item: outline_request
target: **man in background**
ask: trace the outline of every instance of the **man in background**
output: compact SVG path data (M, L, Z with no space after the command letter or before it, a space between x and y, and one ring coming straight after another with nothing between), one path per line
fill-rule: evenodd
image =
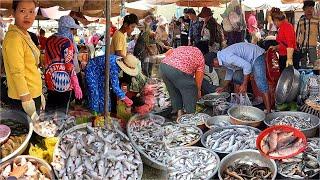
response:
M187 46L188 44L188 38L189 32L190 20L187 13L188 12L188 8L185 8L184 11L184 16L180 17L178 21L179 21L180 25L181 37L180 35L181 42L181 46Z
M306 57L301 57L302 61L301 62L301 66L306 68L307 64L307 59L309 59L309 62L313 65L314 65L318 66L318 68L316 67L318 70L320 66L313 63L317 62L316 61L318 57L317 56L317 42L319 42L320 30L320 21L318 16L314 16L314 10L315 2L311 0L306 0L308 1L304 1L304 7L303 5L304 14L299 20L296 31L296 36L298 44L298 47L302 50L302 54L306 54Z
M187 14L190 19L190 24L189 35L188 39L189 41L188 45L191 46L195 46L199 48L198 46L197 46L201 39L201 31L203 24L203 23L199 21L199 19L196 14L196 13L193 8L189 8L191 9L188 9Z
M38 37L40 45L40 50L44 50L45 48L46 43L47 39L45 36L45 30L44 30L41 28L39 32L39 37Z

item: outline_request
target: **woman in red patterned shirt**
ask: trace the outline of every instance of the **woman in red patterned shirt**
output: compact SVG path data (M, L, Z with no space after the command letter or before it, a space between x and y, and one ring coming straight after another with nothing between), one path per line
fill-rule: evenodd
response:
M160 65L160 69L162 77L167 87L171 100L173 108L173 111L178 113L178 117L182 115L183 109L188 113L194 113L196 109L196 104L197 98L201 98L201 87L204 74L205 63L204 58L201 52L198 48L189 46L181 46L177 48L166 53L166 57L162 61Z
M290 65L294 65L297 69L299 65L298 62L293 62L293 54L294 50L296 47L296 40L295 33L293 25L288 22L284 13L278 8L272 8L271 12L271 16L273 21L278 28L278 33L276 39L276 40L278 44L277 46L270 47L279 52L279 61L280 71L282 72L285 68L286 67Z

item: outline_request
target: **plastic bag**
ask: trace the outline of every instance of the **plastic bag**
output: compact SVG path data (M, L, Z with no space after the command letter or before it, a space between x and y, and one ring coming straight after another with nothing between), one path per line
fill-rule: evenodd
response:
M247 93L242 94L242 93L239 94L235 93L231 93L231 98L230 103L234 106L239 105L248 106L252 106L252 104L247 94Z

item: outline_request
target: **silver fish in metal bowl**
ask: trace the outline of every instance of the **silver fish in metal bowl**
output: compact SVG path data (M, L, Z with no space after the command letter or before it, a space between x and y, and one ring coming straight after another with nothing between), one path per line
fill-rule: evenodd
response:
M100 128L94 128L87 124L83 124L74 127L62 134L56 145L53 155L53 160L52 164L55 174L58 179L73 179L71 180L94 179L100 180L105 179L141 179L142 176L143 166L139 153L132 145L129 141L128 137L118 130L117 129L111 130Z
M144 162L150 166L159 169L166 170L168 161L168 154L167 150L170 148L186 146L190 146L196 143L200 140L202 133L201 129L195 126L170 123L157 122L153 122L148 119L140 119L136 117L131 118L127 125L127 132L131 142L136 148L140 153ZM143 124L140 126L135 126L138 124ZM144 122L149 122L148 125Z
M216 173L219 167L220 160L218 155L214 152L208 149L200 147L181 147L177 148L173 148L169 150L169 154L168 171L168 180L178 180L182 179L186 180L197 179L209 179L213 177Z
M265 119L264 122L267 126L278 125L289 125L301 130L308 138L313 137L315 136L319 127L320 123L320 119L316 116L307 113L299 112L284 111L282 112L276 112L268 114Z
M177 123L183 124L187 124L199 126L204 124L207 119L211 118L211 116L207 114L203 113L198 113L194 114L185 114L181 116L177 119Z
M256 139L258 135L260 132L260 130L249 126L235 125L224 127L212 129L206 132L201 138L201 142L203 146L214 151L218 153L225 154L226 154L240 150L249 149L256 149Z

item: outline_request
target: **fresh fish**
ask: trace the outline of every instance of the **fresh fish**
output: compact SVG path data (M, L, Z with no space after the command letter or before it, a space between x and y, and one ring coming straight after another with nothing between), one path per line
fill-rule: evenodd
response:
M207 114L203 113L197 113L195 114L186 114L181 116L178 120L179 123L184 124L196 125L196 126L204 124L205 121L211 117Z
M26 171L18 178L21 179L35 179L37 177L36 179L40 180L51 180L50 170L43 165L43 164L38 161L33 159L29 159L24 157L16 158L10 163L6 165L5 166L3 169L0 169L0 179L7 179L10 175L11 172L16 171L17 171L17 168L21 168L21 166L22 166L26 167Z
M140 149L150 158L166 166L168 159L168 154L167 152L168 148L187 146L196 141L200 139L202 132L200 129L194 126L190 125L167 123L164 124L164 121L157 120L153 121L152 116L150 118L133 120L129 122L127 131L132 142Z
M171 102L169 94L166 88L166 86L162 79L152 78L150 79L149 79L145 87L146 88L150 88L153 90L154 94L154 111L160 111L164 109L166 109L171 106Z
M231 180L236 179L240 180L255 179L272 179L273 175L273 174L270 168L268 167L259 166L258 164L252 163L235 162L234 165L229 166L223 171L222 175L222 179L225 180Z
M277 130L278 131L275 130L263 137L263 138L260 144L260 148L262 152L273 157L280 157L289 156L287 155L293 154L301 149L304 145L301 138L295 137L293 133L291 132L284 132Z
M64 134L61 138L58 145L57 150L55 150L52 165L54 169L58 172L58 179L63 179L64 177L68 177L68 179L79 179L79 177L86 177L87 174L91 179L120 179L120 173L121 175L121 179L128 179L130 174L131 179L139 179L138 172L141 167L142 163L139 153L135 150L130 142L124 137L116 132L101 128L94 128L88 125L87 127L73 131L67 134ZM72 144L71 148L65 148L71 144ZM130 164L129 167L124 164ZM129 173L124 174L125 171ZM73 148L77 146L77 149ZM126 157L132 157L130 159Z
M270 124L273 125L289 125L301 130L306 129L307 129L311 128L315 126L315 124L312 124L310 117L307 118L298 116L288 115L284 115L286 116L281 116L274 119L270 121Z
M240 150L249 149L255 149L255 141L258 132L249 127L246 127L230 126L225 128L221 128L217 131L213 131L214 133L210 135L209 134L205 140L206 147L207 147L215 151L226 153L228 153Z
M76 124L75 117L67 115L61 112L54 112L52 113L41 113L39 117L39 121L35 122L34 125L34 131L41 136L46 137L52 137L57 136L70 128L75 126Z
M218 164L218 160L215 154L209 150L204 148L197 147L188 148L181 148L173 149L169 151L169 156L170 160L168 164L168 180L175 180L182 179L186 180L197 179L207 179L211 177L213 172L217 168Z
M280 161L277 162L278 166L278 169L279 173L288 176L292 178L302 179L303 178L308 179L312 177L313 177L320 172L320 163L317 159L318 154L309 146L304 152L299 154L292 158L288 159L284 159Z

